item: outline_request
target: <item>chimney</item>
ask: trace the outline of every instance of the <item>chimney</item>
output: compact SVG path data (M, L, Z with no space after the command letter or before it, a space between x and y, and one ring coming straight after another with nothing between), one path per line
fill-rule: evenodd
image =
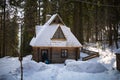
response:
M46 23L51 17L51 15L46 15Z

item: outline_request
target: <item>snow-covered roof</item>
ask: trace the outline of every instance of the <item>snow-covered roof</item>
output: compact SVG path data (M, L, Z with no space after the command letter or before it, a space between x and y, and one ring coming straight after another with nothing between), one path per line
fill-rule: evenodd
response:
M31 46L38 47L42 46L43 47L81 47L81 45L79 41L77 39L73 34L70 29L71 28L66 27L66 25L64 25L63 21L62 24L51 24L51 23L56 17L57 15L59 18L61 22L62 20L59 16L58 14L54 14L41 28L40 26L40 29L37 30L37 32L36 37L33 37L30 43ZM54 34L58 28L59 27L60 27L66 39L67 40L52 40L52 38ZM39 30L39 33L38 31Z
M43 26L37 25L35 27L36 32L35 30L37 36L37 34L38 34L42 27Z
M120 48L115 51L116 54L120 54Z

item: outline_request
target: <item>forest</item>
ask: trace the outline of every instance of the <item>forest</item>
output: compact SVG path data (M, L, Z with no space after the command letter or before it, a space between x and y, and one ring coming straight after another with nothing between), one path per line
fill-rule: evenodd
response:
M118 48L120 47L120 46L118 46L120 39L120 0L0 0L0 57L9 56L18 56L18 53L22 53L23 55L24 56L32 53L32 49L29 45L29 43L33 36L35 36L35 26L38 25L43 25L46 21L46 15L52 15L56 13L58 13L61 17L66 25L67 26L71 28L71 30L78 39L82 45L86 44L87 43L92 43L107 44L112 47L114 43L117 49Z

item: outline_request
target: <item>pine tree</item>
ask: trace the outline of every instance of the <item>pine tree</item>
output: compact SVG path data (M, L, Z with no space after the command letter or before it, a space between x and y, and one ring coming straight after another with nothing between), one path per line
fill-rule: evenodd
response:
M14 6L9 3L13 0L9 0L8 4L10 4L10 5L5 7L6 11L5 9L5 15L1 14L0 17L1 15L1 19L0 22L1 20L0 26L1 24L0 30L0 35L1 33L0 37L1 35L0 40L0 57L9 56L16 56L18 52L17 49L18 51L18 30L17 17L15 17L16 13L16 7L15 8L11 7ZM2 3L0 10L1 9L2 10L4 6L3 2L0 2L1 3ZM15 10L14 13L12 10L8 9L10 7ZM11 10L13 13L13 18L9 17L11 16ZM4 26L4 31L3 29ZM5 51L2 50L4 49ZM5 24L4 22L5 20ZM4 43L4 47L3 46ZM6 17L3 17L4 16Z
M23 31L23 35L22 48L21 46L23 55L27 55L31 53L32 51L32 49L29 44L31 39L32 39L33 36L35 36L35 26L37 23L36 24L37 17L36 19L37 13L37 0L27 0L25 1L25 5L24 12L25 10L24 16L24 20Z

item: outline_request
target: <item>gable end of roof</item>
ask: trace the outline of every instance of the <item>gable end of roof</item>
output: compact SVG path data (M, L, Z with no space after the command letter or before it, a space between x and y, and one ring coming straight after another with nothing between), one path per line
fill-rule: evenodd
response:
M46 25L50 25L54 23L58 24L62 24L65 25L62 19L58 14L54 14L45 24Z

